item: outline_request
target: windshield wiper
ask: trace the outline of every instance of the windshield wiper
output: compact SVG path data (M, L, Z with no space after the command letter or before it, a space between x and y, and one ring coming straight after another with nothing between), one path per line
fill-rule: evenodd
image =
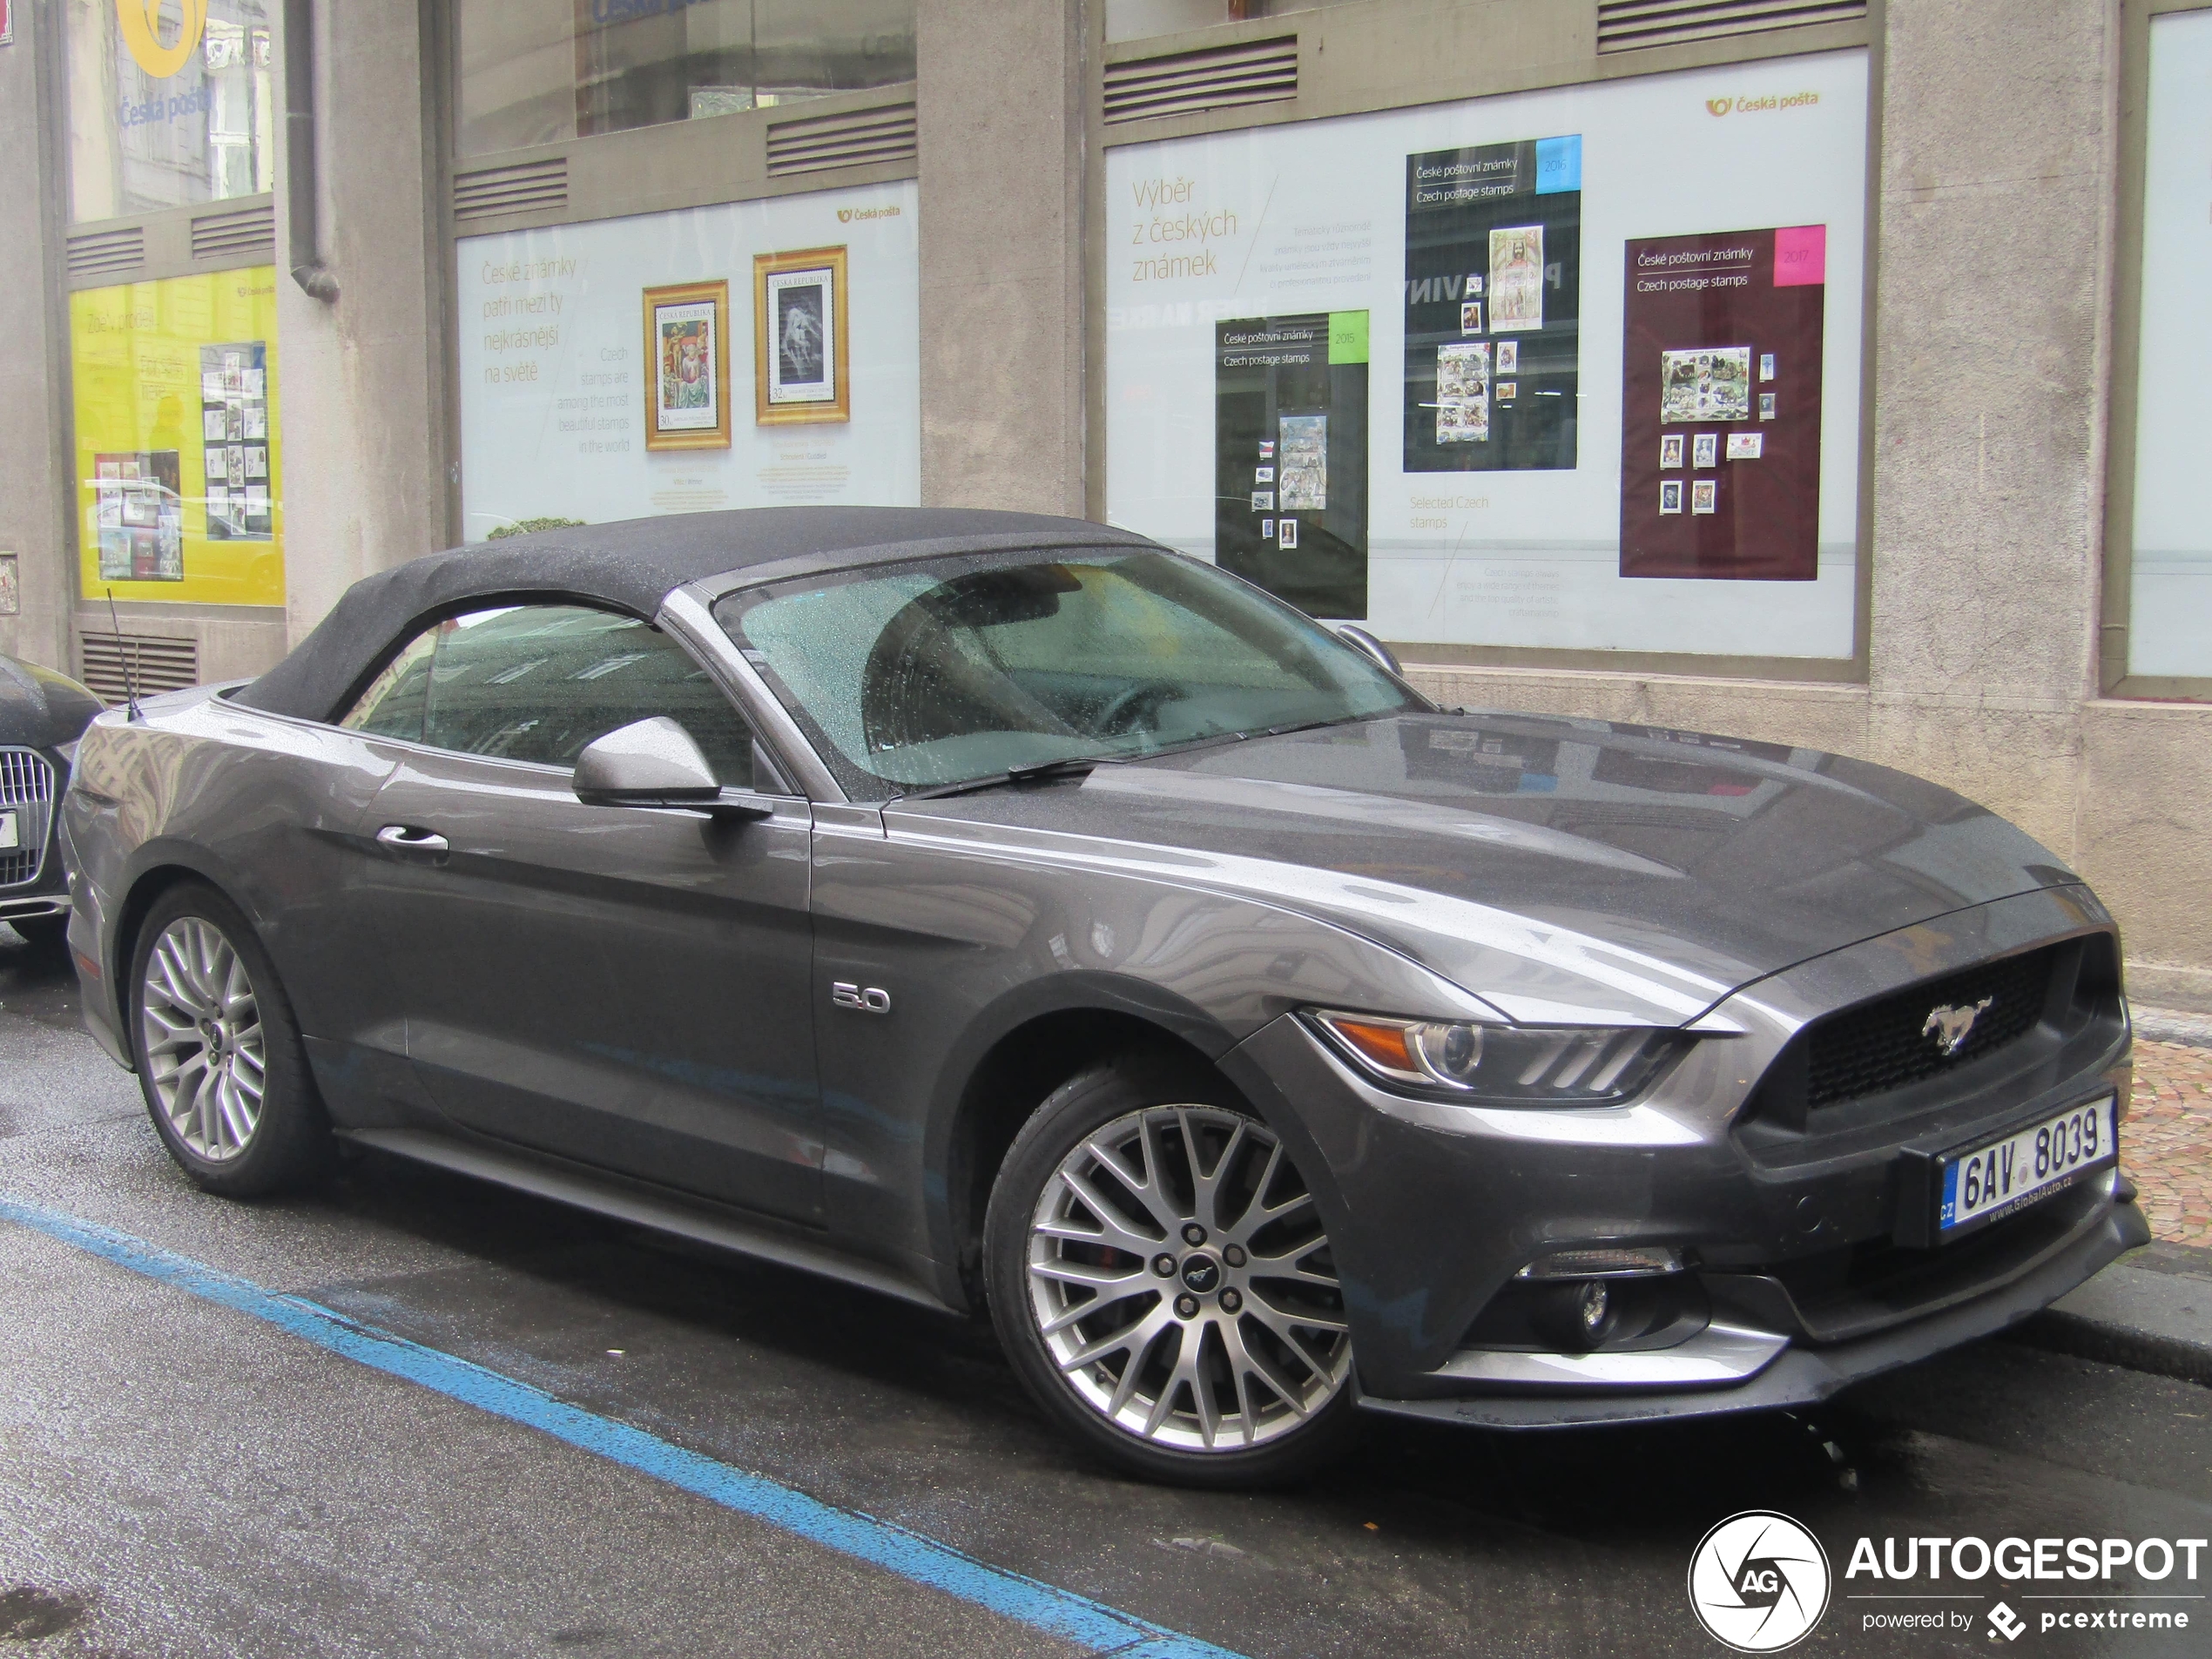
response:
M1359 723L1380 718L1379 714L1351 714L1330 717L1267 728L1251 735L1277 737L1348 724Z
M1161 745L1131 758L1143 759L1213 747L1223 747L1262 738L1271 738L1338 725L1366 722L1386 718L1395 711L1380 711L1371 713L1341 715L1275 726L1231 730L1205 733Z
M1084 777L1102 764L1112 764L1107 757L1074 756L1016 767L978 778L907 792L901 799L911 800L944 798L1004 786Z

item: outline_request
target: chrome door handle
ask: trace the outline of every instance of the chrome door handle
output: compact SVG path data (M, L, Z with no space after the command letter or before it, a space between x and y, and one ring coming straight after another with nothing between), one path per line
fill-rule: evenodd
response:
M381 846L404 853L446 853L449 846L446 838L435 833L402 825L388 825L376 833L375 840Z

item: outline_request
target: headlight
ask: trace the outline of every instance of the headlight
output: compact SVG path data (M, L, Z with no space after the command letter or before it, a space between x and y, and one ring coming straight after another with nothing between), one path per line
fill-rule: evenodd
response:
M1436 1094L1521 1105L1582 1106L1611 1104L1634 1096L1691 1041L1678 1031L1645 1028L1542 1028L1391 1019L1374 1015L1316 1010L1311 1016L1359 1067L1386 1082Z

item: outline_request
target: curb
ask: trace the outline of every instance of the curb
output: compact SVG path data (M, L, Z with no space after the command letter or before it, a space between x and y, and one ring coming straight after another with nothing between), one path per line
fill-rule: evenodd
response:
M2201 1047L2212 1047L2212 1015L2188 1011L2145 1007L2132 1007L2130 1010L2134 1034L2138 1038L2148 1041L2181 1043Z
M2070 1313L2047 1309L2007 1333L2025 1345L2212 1388L2212 1345L2140 1331Z
M2028 1345L2212 1388L2212 1249L2155 1242L2114 1264L2056 1303L2007 1333Z

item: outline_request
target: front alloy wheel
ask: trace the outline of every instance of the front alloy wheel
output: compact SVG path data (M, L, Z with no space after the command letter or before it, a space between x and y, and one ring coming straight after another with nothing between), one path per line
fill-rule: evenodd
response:
M158 936L145 962L139 1003L147 1085L169 1127L186 1149L212 1163L227 1163L246 1151L259 1126L266 1088L266 1057L259 1002L249 973L239 953L215 924L199 915L174 919Z
M1111 1073L1079 1080L1049 1101L1030 1128L1060 1116L1057 1147L1016 1145L1006 1173L1028 1165L1018 1291L1003 1258L1018 1241L1001 1236L994 1252L993 1311L1036 1393L1096 1445L1149 1475L1207 1481L1264 1478L1302 1471L1333 1447L1345 1423L1352 1355L1341 1285L1314 1197L1274 1132L1244 1110L1210 1103L1144 1105L1096 1117L1131 1090ZM1018 1298L1022 1329L1009 1332L1008 1301ZM994 1231L1011 1230L994 1194Z

